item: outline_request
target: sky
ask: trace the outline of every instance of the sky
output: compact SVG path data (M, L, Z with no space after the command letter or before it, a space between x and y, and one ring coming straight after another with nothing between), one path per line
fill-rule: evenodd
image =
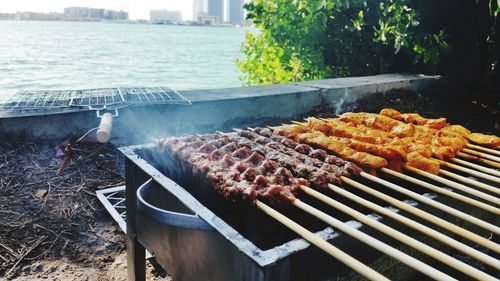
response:
M14 13L18 11L47 12L63 12L64 7L77 6L96 8L101 8L128 11L130 19L149 19L149 11L157 9L177 10L181 11L184 20L192 20L192 14L193 0L103 0L20 0L0 0L0 13Z

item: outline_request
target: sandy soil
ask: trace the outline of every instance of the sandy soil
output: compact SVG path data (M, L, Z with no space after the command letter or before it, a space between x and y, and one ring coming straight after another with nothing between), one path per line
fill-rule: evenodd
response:
M61 161L55 154L54 146L29 144L10 144L2 143L0 149L0 280L126 280L126 261L125 236L100 203L95 195L95 190L123 184L122 161L117 150L110 145L82 144L78 145L72 160L64 169L62 174L57 177L56 172ZM162 278L148 265L148 280L169 280L169 278Z

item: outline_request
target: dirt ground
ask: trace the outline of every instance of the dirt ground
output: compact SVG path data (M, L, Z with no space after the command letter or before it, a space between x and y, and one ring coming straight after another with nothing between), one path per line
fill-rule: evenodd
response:
M21 144L14 145L3 143L0 148L0 279L31 280L126 280L126 261L125 236L107 213L94 194L96 190L124 184L124 177L120 174L122 162L117 150L110 145L84 144L78 145L72 162L67 165L60 176L55 175L61 159L55 157L55 148L47 145ZM148 262L148 280L169 280L169 278L160 278Z

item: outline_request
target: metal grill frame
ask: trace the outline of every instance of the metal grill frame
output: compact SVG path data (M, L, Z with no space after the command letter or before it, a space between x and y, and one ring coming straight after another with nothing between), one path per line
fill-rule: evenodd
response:
M126 197L126 188L123 184L122 186L120 186L99 190L96 191L96 195L98 199L112 217L114 221L118 224L123 233L126 234L126 207L125 203ZM154 255L147 251L146 252L146 261L154 257ZM155 264L152 265L156 268ZM159 270L159 268L156 269Z
M86 108L89 110L117 109L133 105L164 104L189 105L192 103L176 91L166 87L134 87L130 88L105 88L70 90L32 90L20 91L10 98L4 103L0 105L0 109L15 111L31 111L57 109L72 108Z

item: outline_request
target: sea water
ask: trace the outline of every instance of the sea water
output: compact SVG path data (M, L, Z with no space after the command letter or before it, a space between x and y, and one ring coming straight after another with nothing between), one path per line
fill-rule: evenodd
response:
M243 57L239 50L247 31L255 32L255 29L200 26L187 26L140 24L93 22L52 22L30 21L0 21L0 102L20 90L35 89L72 89L114 87L133 87L166 86L176 90L217 88L241 86L240 74L235 64L235 59Z

